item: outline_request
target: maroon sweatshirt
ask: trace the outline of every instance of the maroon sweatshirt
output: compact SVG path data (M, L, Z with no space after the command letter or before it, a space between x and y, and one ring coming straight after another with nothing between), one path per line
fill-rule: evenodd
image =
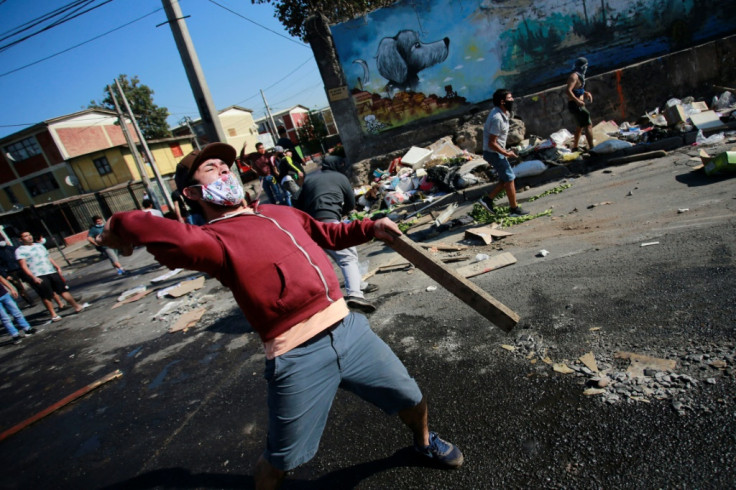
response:
M256 214L246 213L223 219L201 226L194 226L167 219L163 220L141 211L132 211L114 214L109 223L113 232L134 245L144 245L158 262L170 268L182 268L204 272L216 278L231 291L236 301L250 323L264 341L270 340L322 310L343 296L332 265L322 248L339 250L366 242L373 238L373 222L369 220L352 222L348 224L318 222L305 213L287 206L260 205Z

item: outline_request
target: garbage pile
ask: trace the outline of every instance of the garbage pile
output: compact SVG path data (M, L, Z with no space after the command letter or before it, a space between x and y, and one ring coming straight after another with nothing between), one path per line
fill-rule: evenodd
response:
M659 107L647 112L634 122L602 121L593 127L594 148L586 148L578 145L586 143L582 137L580 142L574 142L574 135L564 128L554 132L546 138L532 135L509 148L519 155L519 161L512 161L516 178L522 178L540 175L552 166L563 165L585 158L610 154L642 144L647 144L698 129L695 144L704 146L722 143L728 133L717 133L706 137L702 131L712 132L725 127L725 122L736 119L736 96L727 90L713 98L710 107L704 101L695 101L693 97L673 98L667 101L661 111ZM495 173L482 157L461 149L447 135L426 148L413 147L401 157L392 160L386 169L373 170L371 183L355 189L358 213L355 217L362 218L369 214L385 211L402 204L428 200L493 179ZM707 171L707 175L736 171L736 152L716 156Z

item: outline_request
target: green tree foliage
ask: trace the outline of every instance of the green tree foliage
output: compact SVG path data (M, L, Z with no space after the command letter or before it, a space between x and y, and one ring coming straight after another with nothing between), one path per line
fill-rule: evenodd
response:
M297 132L300 144L306 146L310 152L318 151L321 147L321 144L328 135L327 129L323 119L320 113L315 111L309 111L307 120L305 122L302 126L298 128Z
M332 24L346 21L365 14L379 8L393 4L397 0L250 0L255 4L272 3L276 11L274 15L282 24L290 35L305 40L305 20L314 13L322 13L328 20Z
M153 101L154 91L146 85L141 83L137 75L130 78L123 74L118 79L145 139L156 139L172 136L166 120L169 114L167 108L157 106ZM91 101L88 107L114 110L115 106L106 86L104 90L105 96L101 101ZM113 89L121 109L125 114L125 107L113 82Z

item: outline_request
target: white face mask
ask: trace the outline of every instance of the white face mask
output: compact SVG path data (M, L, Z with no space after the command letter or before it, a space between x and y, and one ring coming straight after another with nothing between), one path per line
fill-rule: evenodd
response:
M201 200L217 205L230 207L238 205L243 201L245 193L243 188L233 174L230 173L209 184L200 186L202 195Z

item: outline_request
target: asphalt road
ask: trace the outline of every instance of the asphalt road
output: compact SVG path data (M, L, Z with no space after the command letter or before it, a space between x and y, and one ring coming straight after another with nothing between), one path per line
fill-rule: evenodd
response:
M370 280L381 288L370 296L380 307L369 318L373 329L393 348L419 382L430 404L430 427L463 449L467 463L456 472L427 467L412 454L409 434L398 421L347 393L338 393L317 457L292 473L283 488L728 488L736 483L736 322L735 291L736 180L693 172L695 149L685 148L660 159L598 170L569 180L570 189L530 201L560 181L519 193L525 208L553 213L508 229L515 234L487 246L464 241L462 229L434 238L437 242L470 244L467 254L511 252L519 262L472 280L522 316L519 324L509 335L498 330L418 270L378 274ZM77 251L68 275L75 295L81 295L92 307L57 324L46 324L40 306L25 312L42 333L15 347L0 336L0 422L4 431L112 371L120 369L123 375L0 442L0 488L56 489L117 488L251 488L253 465L264 444L266 419L262 348L225 289L212 279L189 296L175 300L152 295L111 310L121 292L145 283L150 289L173 284L193 274L184 272L156 287L149 280L166 272L142 249L122 261L134 274L120 279L106 262L96 262L87 251ZM371 268L402 259L378 242L360 248ZM645 378L627 374L632 367L622 351L676 362L671 370L644 360ZM201 307L208 309L198 324L185 332L166 333L180 313ZM603 375L585 374L577 358L591 351ZM596 395L584 395L601 377L612 381ZM562 374L553 365L574 367L576 372ZM160 310L175 301L169 314Z

